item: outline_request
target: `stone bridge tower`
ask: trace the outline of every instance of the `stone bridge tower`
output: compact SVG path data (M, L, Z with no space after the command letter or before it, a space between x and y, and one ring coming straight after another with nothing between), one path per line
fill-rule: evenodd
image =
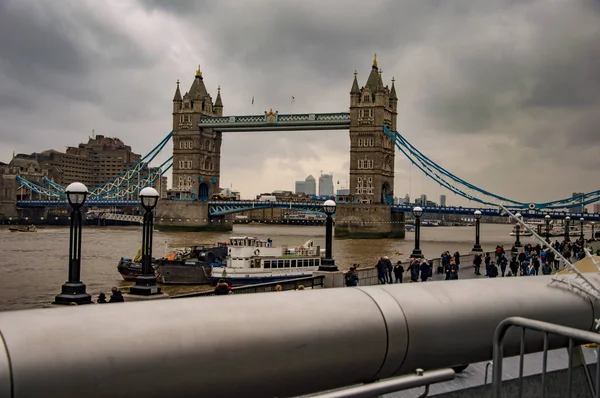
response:
M180 90L178 80L173 102L173 190L180 192L181 198L194 198L205 201L210 199L212 195L219 192L220 160L222 133L199 127L199 121L201 116L223 116L223 107L219 87L216 99L214 103L206 88L200 68L199 66L189 91L182 96Z
M383 85L382 74L378 67L376 57L373 62L371 71L364 87L359 88L356 71L350 94L350 190L349 194L353 197L355 203L374 204L392 204L394 188L395 145L382 129L385 124L391 131L396 131L397 105L397 97L393 78L391 88Z

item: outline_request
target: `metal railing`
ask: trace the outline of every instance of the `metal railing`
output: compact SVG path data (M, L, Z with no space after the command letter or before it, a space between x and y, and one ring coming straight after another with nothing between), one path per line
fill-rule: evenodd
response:
M275 287L278 285L282 287L281 291L292 290L297 290L301 285L306 289L323 288L325 276L320 274L319 276L315 276L292 279L258 284L235 287L231 290L233 294L241 294L258 293L275 291ZM170 298L183 298L196 297L213 296L215 295L213 290L209 290L209 291L190 293L173 296Z
M578 345L585 343L593 343L600 344L600 334L555 324L519 317L513 317L503 320L498 326L494 334L493 355L493 379L492 383L493 393L493 398L501 398L502 394L502 382L503 342L507 332L512 326L521 327L520 340L520 346L518 392L518 397L522 397L523 391L523 375L525 348L525 332L527 329L539 332L543 332L543 352L541 382L542 398L546 397L546 392L548 348L548 342L550 334L556 335L568 338L567 397L571 397L573 350L576 341ZM596 352L597 361L596 368L595 397L600 398L600 345ZM585 361L583 365L587 368Z
M428 396L429 392L429 385L436 383L455 379L455 371L449 368L432 371L424 372L423 369L416 369L415 374L387 379L373 383L365 384L340 390L317 395L312 395L311 398L371 398L378 397L382 394L401 391L418 387L425 386L423 393L417 398L424 398Z

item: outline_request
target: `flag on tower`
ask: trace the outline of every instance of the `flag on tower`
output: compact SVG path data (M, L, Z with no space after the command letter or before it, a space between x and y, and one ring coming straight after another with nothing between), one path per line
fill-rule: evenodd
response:
M254 103L254 95L252 98L252 106Z
M295 100L295 98L293 95L292 97L292 102L296 101Z

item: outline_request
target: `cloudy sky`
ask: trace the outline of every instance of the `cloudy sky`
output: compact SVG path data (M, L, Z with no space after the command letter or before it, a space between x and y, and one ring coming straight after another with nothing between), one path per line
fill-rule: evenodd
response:
M13 151L30 152L53 148L59 150L86 140L93 133L119 137L139 153L146 153L170 131L172 100L177 78L185 91L191 85L197 64L201 64L206 85L214 97L220 84L225 114L261 114L270 108L283 112L347 112L354 69L358 70L359 83L364 86L375 52L386 84L395 76L399 102L398 128L403 135L430 158L471 183L512 198L527 201L546 201L600 188L597 178L600 161L600 4L598 0L359 1L217 0L0 0L0 160L9 161ZM222 148L222 185L241 190L244 196L277 189L293 189L294 181L325 170L346 186L349 166L348 131L227 133ZM447 191L428 180L397 151L395 195L426 193L435 199ZM448 203L460 203L458 198L449 193Z

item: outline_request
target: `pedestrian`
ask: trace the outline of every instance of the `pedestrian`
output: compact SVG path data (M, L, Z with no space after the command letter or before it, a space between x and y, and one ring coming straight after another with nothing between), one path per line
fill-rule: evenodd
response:
M387 276L387 283L391 284L393 283L393 279L392 275L393 271L393 266L391 261L388 256L384 256L383 258L386 264Z
M111 290L112 293L110 298L109 303L122 302L124 302L124 298L121 291L116 287L113 287Z
M384 284L386 283L387 265L382 256L378 261L376 266L378 274L378 278L379 284Z
M403 277L404 269L402 265L401 261L397 261L396 265L394 267L393 271L395 278L395 283L403 283Z
M475 275L481 275L480 271L480 267L482 262L481 255L479 254L475 254L474 257L473 262L475 270Z
M421 281L423 282L427 281L431 274L431 270L429 262L425 259L422 259L420 266L421 276Z

